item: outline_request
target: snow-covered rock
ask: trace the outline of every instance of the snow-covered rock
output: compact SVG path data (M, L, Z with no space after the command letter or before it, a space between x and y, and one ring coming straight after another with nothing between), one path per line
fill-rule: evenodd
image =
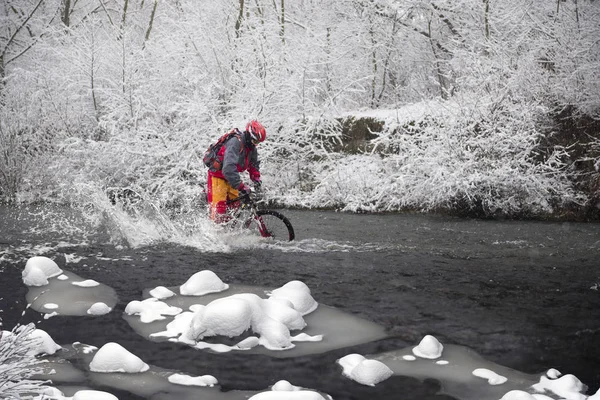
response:
M62 274L62 271L54 261L46 257L38 256L30 258L26 263L24 270L22 272L22 278L25 285L30 286L43 286L48 284L48 279Z
M220 292L228 289L229 285L225 284L215 273L209 270L204 270L194 274L184 284L180 286L180 292L182 295L197 296L201 296L210 293Z
M488 369L482 368L477 369L473 370L472 374L477 377L487 379L490 385L499 385L505 383L507 380L507 378L496 373Z
M212 387L218 383L217 379L211 375L207 375L195 377L183 374L173 374L168 377L168 382L175 384L189 386L197 386L206 387L204 386Z
M154 298L149 298L142 301L134 300L128 303L125 309L125 313L131 315L140 315L140 322L147 323L165 319L165 315L170 316L174 316L180 314L183 310L180 308L171 306Z
M417 347L413 348L413 353L418 357L430 359L436 359L441 357L443 350L443 346L435 337L430 335L426 335L421 341Z
M169 289L163 286L159 286L149 291L149 293L151 296L160 300L172 297L176 294L175 293Z
M393 375L393 371L383 363L377 360L370 360L359 354L350 354L336 361L343 367L343 374L353 380L364 385L373 386L387 379Z
M317 392L298 387L285 380L280 380L272 386L270 391L259 393L249 398L249 400L326 400L322 395Z
M149 366L138 357L128 351L120 345L113 342L109 342L100 348L94 356L90 364L90 371L108 373L114 372L135 373L144 372L148 370Z
M281 287L274 290L269 294L272 298L279 299L284 299L290 301L293 305L295 309L303 315L311 313L318 307L318 303L312 298L310 290L306 284L298 280L294 280L287 283Z
M98 302L94 304L87 310L87 314L92 315L103 315L108 314L111 310L112 309L102 302Z
M40 329L34 329L29 336L29 337L35 340L36 345L32 351L33 355L46 354L51 355L56 353L59 350L63 348L55 343L48 333Z

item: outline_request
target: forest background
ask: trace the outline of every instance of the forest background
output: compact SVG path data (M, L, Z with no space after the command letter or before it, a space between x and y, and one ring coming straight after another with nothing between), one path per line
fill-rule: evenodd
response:
M4 0L0 6L0 198L16 204L49 201L88 207L113 202L157 210L191 210L203 204L206 173L200 157L207 146L232 127L242 128L251 117L266 125L268 138L260 147L265 193L272 202L289 207L332 208L348 211L432 211L474 216L554 218L600 220L600 2L596 0L201 0Z

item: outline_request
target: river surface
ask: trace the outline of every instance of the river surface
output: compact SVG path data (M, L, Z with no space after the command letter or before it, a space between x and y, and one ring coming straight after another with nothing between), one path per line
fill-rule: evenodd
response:
M594 394L600 385L600 224L470 220L441 216L413 214L368 215L317 211L282 210L295 227L297 241L287 244L254 243L216 233L187 235L161 223L161 230L146 220L124 221L123 215L104 215L102 224L65 208L0 208L0 306L4 329L10 329L18 322L34 322L61 345L78 341L100 347L111 340L119 343L149 364L199 375L210 373L218 378L223 390L263 390L281 379L330 394L334 399L448 399L435 381L395 376L373 387L363 386L342 376L334 361L350 353L370 354L417 345L425 335L434 335L441 343L467 346L488 360L527 373L541 373L551 368L577 376ZM186 349L174 343L153 343L135 334L121 315L130 300L139 300L145 288L182 285L193 273L209 268L225 282L276 288L292 280L303 280L319 303L329 305L386 327L390 338L323 354L281 359L260 355L214 354ZM31 309L24 313L26 289L20 275L27 259L38 254L54 259L60 267L115 288L120 300L114 311L102 317L57 317L45 319Z

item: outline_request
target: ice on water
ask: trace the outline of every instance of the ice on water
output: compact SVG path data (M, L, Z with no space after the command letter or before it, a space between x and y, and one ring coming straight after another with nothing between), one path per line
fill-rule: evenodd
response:
M311 295L310 288L300 281L291 281L275 289L225 284L214 272L206 270L195 274L179 286L169 288L161 286L145 291L146 299L132 301L127 305L124 317L136 332L151 340L171 340L190 346L190 351L209 349L216 352L229 351L257 351L278 357L317 353L383 338L386 334L382 328L317 302ZM380 354L364 355L352 353L341 358L332 366L349 379L363 385L373 386L382 384L393 375L410 376L421 379L432 378L439 381L443 392L462 400L542 400L546 399L600 400L600 392L592 396L585 395L586 386L574 376L550 369L545 376L528 375L485 360L469 349L454 345L443 345L433 335L426 335L417 345ZM79 343L59 347L45 331L37 329L30 334L39 344L35 354L54 355L44 366L43 378L71 382L82 375L73 364L61 360L61 354L69 354L68 359L80 359L90 374L89 379L96 384L128 391L147 398L159 392L172 398L241 399L263 400L280 399L318 400L329 398L327 394L295 386L283 380L260 392L235 391L221 392L217 377L209 371L204 375L194 377L173 371L165 371L150 365L117 343L107 343L99 349ZM32 257L27 263L23 272L23 282L30 288L27 297L33 309L46 314L95 315L111 312L118 299L115 292L101 283L84 279L62 269L53 261L44 257ZM52 388L54 398L61 399L115 400L115 396L107 392L82 389L74 392L71 398ZM236 345L206 343L201 340L208 336L241 338ZM69 306L74 297L80 305L75 308ZM4 330L4 338L12 334ZM349 339L349 331L357 335ZM250 336L243 337L244 332L251 332ZM289 331L299 331L295 336Z
M111 288L95 281L83 278L71 272L61 270L54 261L46 257L37 256L29 259L22 273L23 282L29 288L26 298L32 309L46 314L79 316L86 315L104 315L111 311L117 303L118 299L116 292Z

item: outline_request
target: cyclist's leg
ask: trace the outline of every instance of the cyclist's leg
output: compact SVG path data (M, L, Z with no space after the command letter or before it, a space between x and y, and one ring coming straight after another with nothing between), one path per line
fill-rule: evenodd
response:
M227 199L229 200L237 198L239 195L239 191L227 183L228 188L227 195ZM230 215L235 213L234 212L240 207L240 202L233 202L235 203L228 204L227 207L227 211L228 211Z
M210 207L210 217L214 222L219 223L226 222L228 219L226 214L227 210L226 202L230 186L225 179L216 177L209 173L208 182L208 199Z

